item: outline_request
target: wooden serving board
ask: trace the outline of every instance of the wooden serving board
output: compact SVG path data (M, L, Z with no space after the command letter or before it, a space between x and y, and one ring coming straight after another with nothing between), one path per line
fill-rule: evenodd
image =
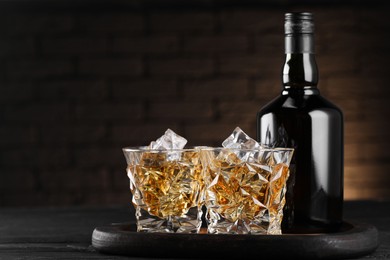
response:
M268 259L272 258L283 259L341 259L364 256L374 251L378 247L379 241L377 228L369 224L344 221L342 231L333 233L309 234L258 235L202 234L152 233L136 232L135 223L119 223L95 228L92 235L92 246L100 253L143 257L198 258L235 258L242 259L250 256L256 259Z

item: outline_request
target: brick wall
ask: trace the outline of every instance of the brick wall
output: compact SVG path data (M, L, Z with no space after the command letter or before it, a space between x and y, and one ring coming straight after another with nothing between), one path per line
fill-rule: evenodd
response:
M250 135L255 136L255 115L259 108L280 93L280 76L283 59L283 14L288 11L312 11L315 15L317 60L320 72L320 91L341 107L345 114L345 199L358 199L389 198L390 138L388 114L389 94L390 27L388 6L373 1L368 5L295 5L290 1L279 1L275 4L265 3L229 5L210 1L188 1L192 4L178 6L173 0L164 6L154 6L151 1L134 1L130 4L83 4L73 2L73 6L60 1L57 5L51 1L2 3L0 24L0 206L24 206L126 204L130 202L124 158L121 147L147 144L170 128L189 140L189 145L219 145L237 125Z

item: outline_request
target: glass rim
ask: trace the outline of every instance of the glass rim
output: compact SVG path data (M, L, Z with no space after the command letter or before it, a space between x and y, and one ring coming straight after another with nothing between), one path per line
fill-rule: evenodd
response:
M213 150L223 150L242 151L294 151L294 148L286 147L264 147L264 146L256 148L232 148L220 146L214 147L216 146L202 146L204 147L199 149L201 149L210 151Z
M149 146L126 146L128 147L123 147L122 150L124 152L152 152L156 153L159 152L163 153L170 152L185 152L196 151L200 150L196 147L198 146L191 146L182 148L172 149L150 149Z
M197 151L204 150L208 151L219 150L242 151L248 151L246 152L255 151L287 151L294 152L295 148L285 147L266 147L262 146L257 148L232 148L220 146L190 146L179 149L165 149L167 150L159 149L149 149L149 146L128 146L122 148L123 153L124 152L174 152L193 151Z

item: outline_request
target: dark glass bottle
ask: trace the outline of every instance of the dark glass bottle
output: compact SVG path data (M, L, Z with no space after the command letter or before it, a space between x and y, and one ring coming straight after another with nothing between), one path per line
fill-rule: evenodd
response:
M314 28L313 15L309 13L285 13L285 61L282 75L283 89L280 95L262 108L257 115L257 139L264 145L272 147L291 147L295 149L290 168L290 175L287 185L286 201L282 226L282 233L307 233L336 231L342 223L343 197L343 170L344 166L343 115L341 110L322 96L317 88L318 74L314 51Z

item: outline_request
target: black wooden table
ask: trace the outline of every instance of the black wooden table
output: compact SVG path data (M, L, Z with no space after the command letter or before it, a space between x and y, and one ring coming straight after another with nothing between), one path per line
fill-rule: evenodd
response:
M91 236L95 227L116 223L134 221L134 212L131 205L111 207L93 208L89 207L49 208L0 208L0 259L146 259L141 258L110 255L99 253L91 246ZM378 229L380 243L378 248L371 254L360 259L390 259L390 201L346 201L345 206L345 219L357 221L374 225Z

